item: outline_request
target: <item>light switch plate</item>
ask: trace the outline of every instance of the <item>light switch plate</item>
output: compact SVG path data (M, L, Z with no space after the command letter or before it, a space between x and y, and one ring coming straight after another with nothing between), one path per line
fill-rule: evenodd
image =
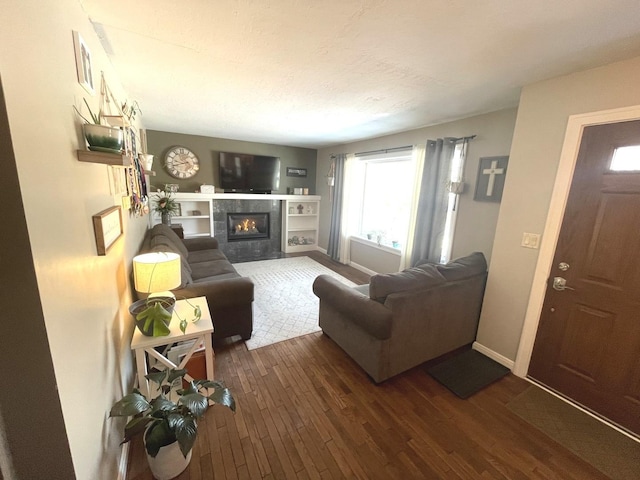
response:
M524 232L522 239L521 246L526 248L537 249L539 248L540 238L540 234L530 233Z

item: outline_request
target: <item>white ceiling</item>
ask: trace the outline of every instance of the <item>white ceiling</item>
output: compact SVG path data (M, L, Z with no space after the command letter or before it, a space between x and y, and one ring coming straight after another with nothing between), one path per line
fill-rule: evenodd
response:
M343 143L411 129L517 105L522 85L640 55L640 2L636 0L194 0L79 0L97 31L129 96L140 104L146 129L314 148Z

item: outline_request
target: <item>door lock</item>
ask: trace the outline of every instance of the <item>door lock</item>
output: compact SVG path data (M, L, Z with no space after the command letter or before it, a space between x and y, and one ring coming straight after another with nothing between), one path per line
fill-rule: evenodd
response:
M553 282L553 289L554 289L558 291L571 290L575 290L575 289L566 285L566 279L562 277L554 277Z
M570 265L569 264L565 262L561 262L560 264L559 262L558 268L562 271L567 271L570 267Z

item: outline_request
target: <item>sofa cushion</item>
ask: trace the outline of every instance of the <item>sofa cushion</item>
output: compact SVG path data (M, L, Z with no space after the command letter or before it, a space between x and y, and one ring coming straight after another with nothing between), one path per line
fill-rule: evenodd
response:
M152 229L151 236L154 237L161 235L165 237L167 241L171 242L175 247L178 251L175 253L179 253L186 260L188 256L188 251L186 247L178 235L169 226L162 224L156 224Z
M446 282L445 278L437 269L434 265L427 264L419 267L410 268L400 272L388 274L378 274L371 277L369 287L369 294L370 298L383 303L388 295L399 292L410 291L432 287Z
M475 252L467 256L458 258L446 264L436 266L437 270L442 274L447 281L453 281L460 280L484 273L487 271L487 265L486 260L482 252Z
M161 234L152 235L150 242L151 247L151 251L163 251L177 253L181 258L181 265L191 274L191 268L188 261L188 258L182 254L182 250L178 246L171 238Z
M235 274L235 276L239 276L239 275L228 260L224 259L216 260L196 263L192 265L192 277L194 281L210 277L213 277L224 274Z
M181 284L178 288L183 288L189 284L193 282L191 270L187 262L181 256L180 260L181 272ZM165 252L170 251L174 253L179 253L169 249L170 246L163 244L159 244L150 248L149 252Z
M210 283L210 282L226 280L241 278L236 272L229 272L227 273L219 273L216 275L200 278L194 281L192 285L195 286L204 283Z
M154 247L160 245L165 245L172 251L180 255L183 263L187 264L187 267L191 273L191 270L188 265L188 258L189 252L183 242L173 230L169 226L162 224L157 224L149 231L150 243L150 247Z
M224 254L221 250L217 249L211 249L209 250L202 250L190 251L188 257L188 262L193 265L193 264L210 261L221 260L228 260Z

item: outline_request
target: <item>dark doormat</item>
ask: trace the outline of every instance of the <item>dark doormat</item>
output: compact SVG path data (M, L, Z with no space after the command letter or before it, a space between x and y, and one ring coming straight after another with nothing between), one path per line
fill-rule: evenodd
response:
M514 413L602 472L613 480L636 480L640 478L640 443L630 438L553 395L536 386L532 386L510 401L507 406Z
M440 363L428 368L427 371L430 375L460 398L465 399L497 380L501 378L511 371L508 368L500 364L480 353L474 350L467 350Z

